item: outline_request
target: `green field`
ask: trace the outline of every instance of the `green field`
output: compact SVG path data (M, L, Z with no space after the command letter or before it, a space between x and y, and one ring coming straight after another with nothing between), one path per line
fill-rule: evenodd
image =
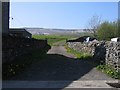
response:
M78 33L73 35L32 35L32 38L39 39L47 39L48 40L48 44L51 45L60 45L65 43L67 39L68 40L75 39L82 36L92 36L90 33L86 32L80 32L82 33Z
M65 35L67 36L63 35L33 35L32 38L39 39L47 39L48 40L48 44L51 45L58 45L62 43L65 43L66 41L67 40L75 38L78 38L74 36Z

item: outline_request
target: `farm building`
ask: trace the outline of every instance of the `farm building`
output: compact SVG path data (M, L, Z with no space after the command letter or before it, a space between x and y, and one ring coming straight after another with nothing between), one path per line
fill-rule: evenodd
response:
M69 40L66 42L87 42L95 40L97 38L95 38L88 36L84 36L80 37L74 40Z

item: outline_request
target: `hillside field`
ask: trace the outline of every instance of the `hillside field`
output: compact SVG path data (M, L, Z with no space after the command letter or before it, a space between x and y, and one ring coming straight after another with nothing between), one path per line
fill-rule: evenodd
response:
M61 42L59 43L63 42L67 42L65 41L68 40L73 39L78 37L74 36L70 36L66 35L67 36L63 35L33 35L32 38L39 39L47 39L48 41L49 46L50 45L54 45L54 43L56 43Z

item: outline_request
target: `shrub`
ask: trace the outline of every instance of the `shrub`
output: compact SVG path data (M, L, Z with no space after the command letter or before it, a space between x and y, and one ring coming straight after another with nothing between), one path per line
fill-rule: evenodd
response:
M106 21L102 23L99 27L97 31L97 36L99 40L109 40L114 37L118 37L119 36L118 33L118 22L110 22Z
M113 78L118 79L120 79L120 73L116 71L116 70L111 67L107 65L99 65L98 64L97 69L100 70Z

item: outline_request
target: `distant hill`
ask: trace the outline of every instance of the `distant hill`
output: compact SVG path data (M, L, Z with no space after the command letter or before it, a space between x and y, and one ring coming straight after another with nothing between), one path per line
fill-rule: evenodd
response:
M56 29L42 28L25 28L27 31L34 35L37 34L37 35L41 34L45 34L56 35L65 35L78 34L82 32L84 32L84 30L82 29Z

